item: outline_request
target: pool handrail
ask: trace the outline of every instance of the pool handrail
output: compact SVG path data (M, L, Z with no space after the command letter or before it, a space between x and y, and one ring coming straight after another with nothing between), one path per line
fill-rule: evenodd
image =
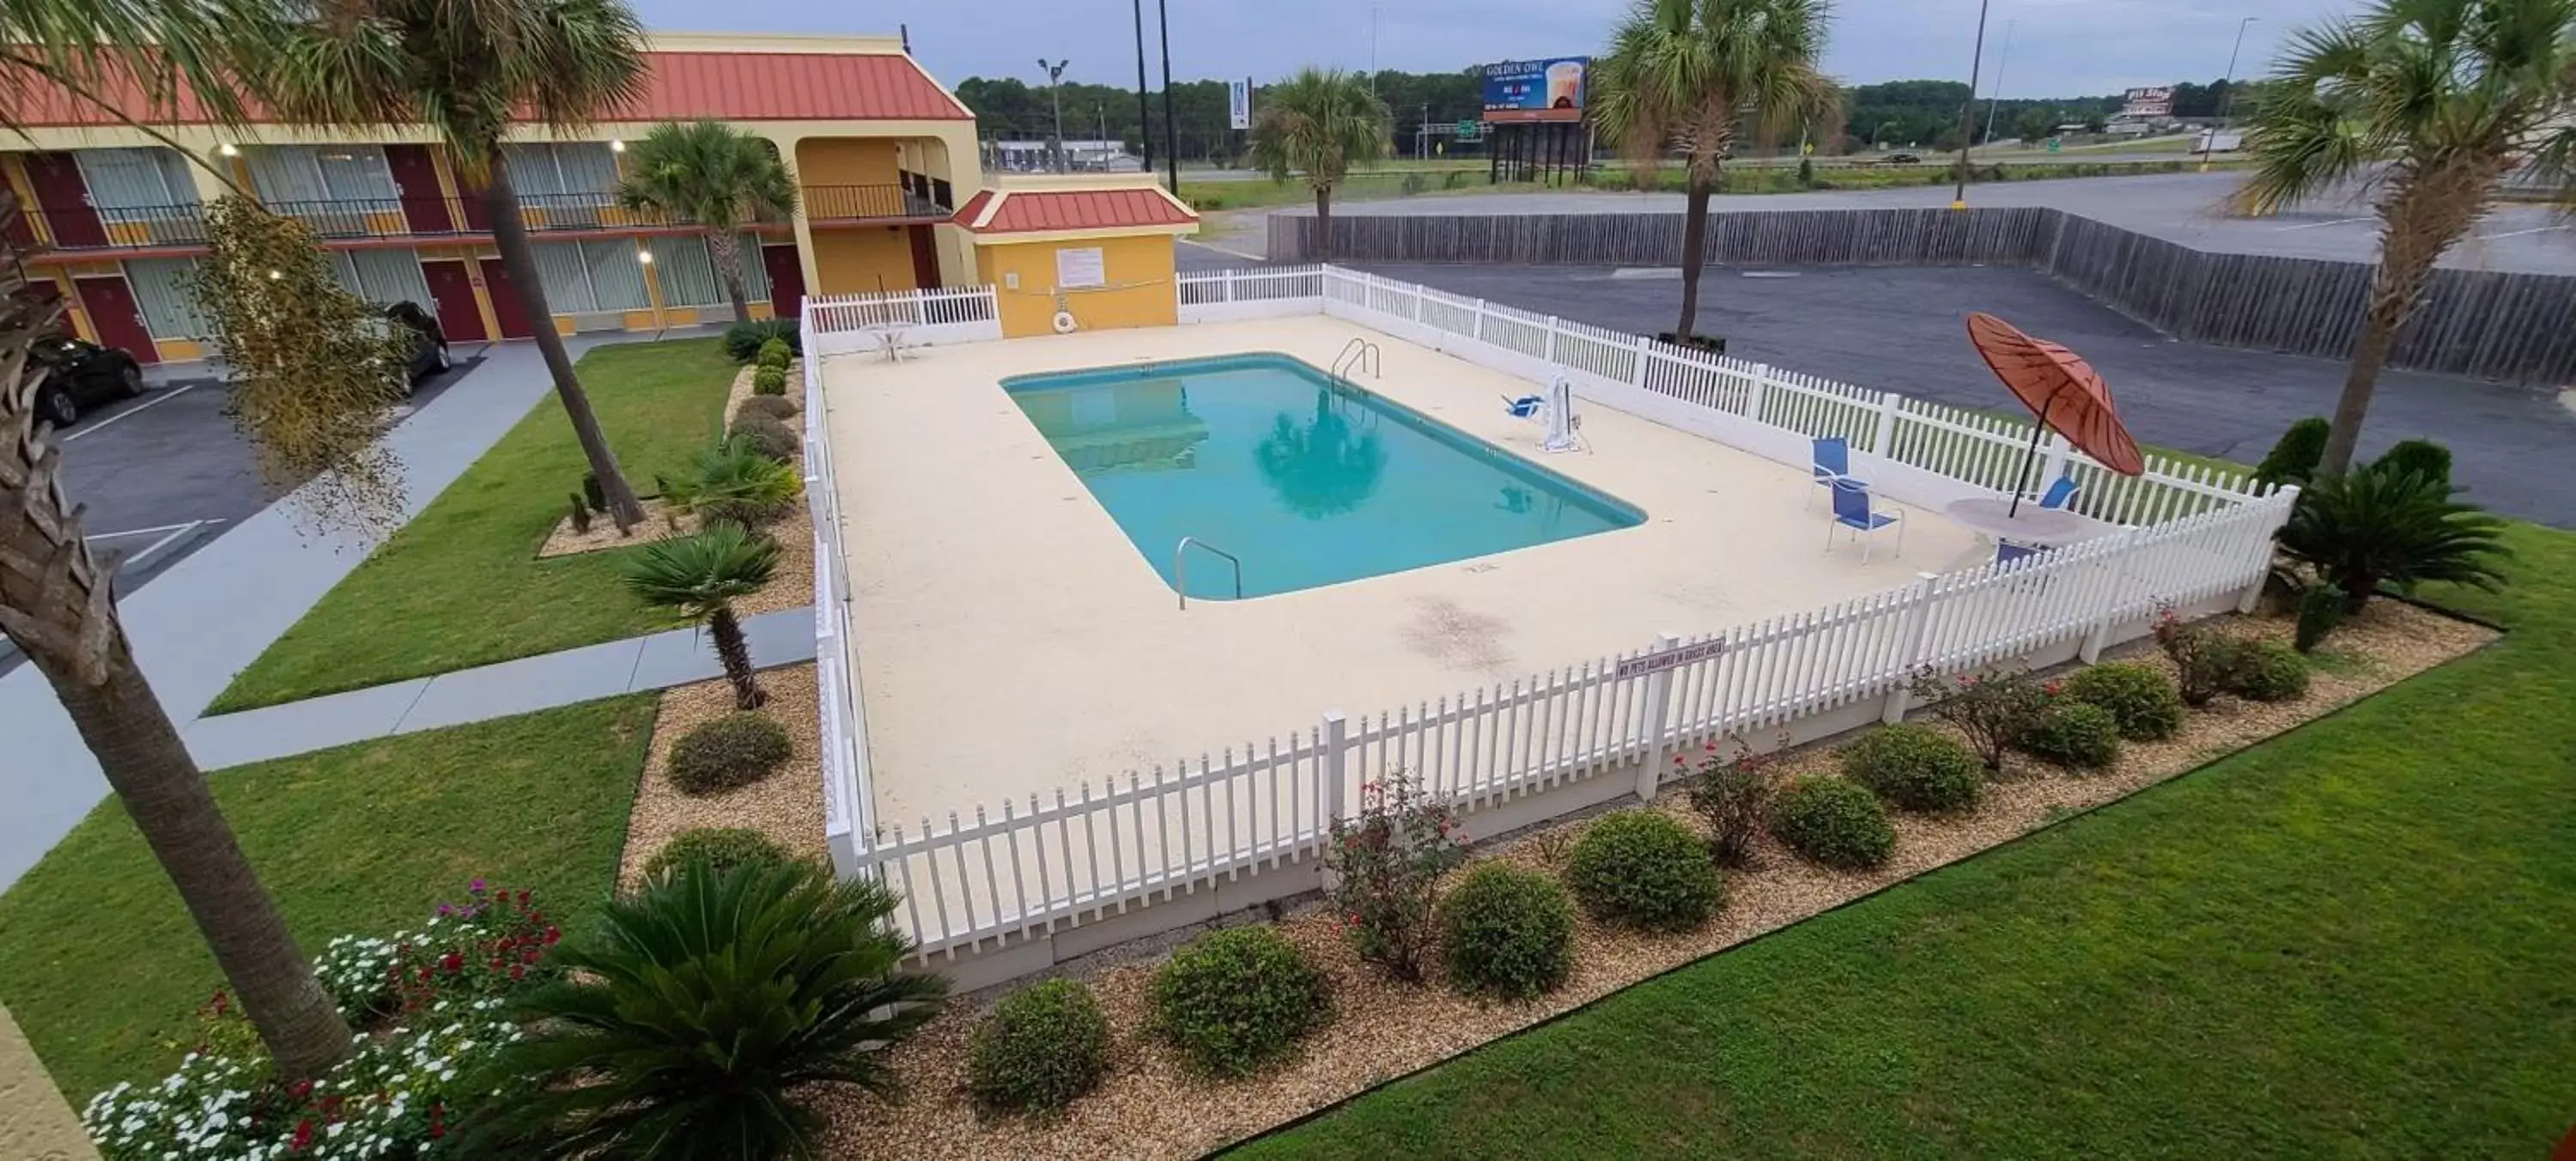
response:
M1174 585L1179 597L1179 609L1187 610L1186 551L1192 544L1226 559L1233 565L1235 598L1240 601L1243 597L1242 582L1242 563L1238 557L1193 536L1184 535L1176 546L1175 559Z
M1344 373L1344 368L1371 373L1373 377L1382 378L1382 353L1374 342L1355 336L1344 347L1332 365L1331 376L1337 382L1355 386L1355 381Z

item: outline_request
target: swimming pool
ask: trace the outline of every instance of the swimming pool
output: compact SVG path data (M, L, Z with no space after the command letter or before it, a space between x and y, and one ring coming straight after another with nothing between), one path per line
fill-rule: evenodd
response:
M1244 598L1286 593L1631 527L1644 521L1640 510L1287 356L1263 353L1013 377L1001 382L1006 391L1164 581L1176 589L1175 550L1185 536L1240 559ZM1191 548L1186 571L1190 599L1232 599L1234 571L1223 557Z

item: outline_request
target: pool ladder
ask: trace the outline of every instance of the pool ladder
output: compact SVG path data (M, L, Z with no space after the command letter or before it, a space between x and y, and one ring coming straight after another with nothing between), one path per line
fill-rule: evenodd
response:
M1184 612L1187 608L1186 551L1194 545L1199 548L1228 560L1233 568L1235 599L1242 600L1242 566L1239 558L1192 536L1183 536L1176 547L1174 581L1179 597L1179 606Z
M1374 342L1355 336L1344 347L1333 363L1331 373L1334 380L1346 384L1357 385L1345 371L1364 371L1374 378L1382 378L1382 353Z

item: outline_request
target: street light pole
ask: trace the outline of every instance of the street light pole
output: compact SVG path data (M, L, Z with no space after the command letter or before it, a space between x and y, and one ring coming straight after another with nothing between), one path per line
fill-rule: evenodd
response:
M1959 129L1962 139L1954 189L1954 200L1950 208L1955 211L1964 211L1967 207L1964 191L1969 167L1969 139L1974 125L1973 116L1981 73L1983 43L1990 0L1981 0L1972 65L1970 92L1963 106Z
M2009 53L2017 20L2008 20L2006 37L2000 54L1996 87L1989 99L1989 115L1983 139L1990 145L1994 139L1995 124L2009 62Z
M1141 0L1133 0L1134 21L1137 61L1137 94L1139 105L1139 132L1142 170L1148 173L1152 172L1152 136L1150 130L1150 109L1147 92L1147 70Z
M1042 56L1038 62L1048 77L1052 104L1054 124L1052 150L1055 172L1064 172L1066 168L1064 154L1060 89L1060 76L1070 59L1062 59L1051 64Z
M1166 166L1171 193L1177 198L1180 188L1177 170L1177 143L1174 117L1168 21L1168 0L1158 0L1158 19L1162 58L1163 110L1165 121Z
M2244 37L2249 26L2259 18L2252 16L2241 18L2222 85L2226 91L2222 96L2217 124L2212 126L2205 136L2198 169L2202 172L2207 172L2218 128L2225 123L2227 113L2232 106L2233 92L2233 72L2237 65Z

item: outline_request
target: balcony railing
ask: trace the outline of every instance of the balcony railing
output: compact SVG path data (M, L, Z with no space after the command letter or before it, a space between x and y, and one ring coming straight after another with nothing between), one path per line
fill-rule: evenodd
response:
M802 213L811 221L822 222L853 221L876 219L943 218L951 211L936 201L899 184L876 185L806 185L801 188Z

